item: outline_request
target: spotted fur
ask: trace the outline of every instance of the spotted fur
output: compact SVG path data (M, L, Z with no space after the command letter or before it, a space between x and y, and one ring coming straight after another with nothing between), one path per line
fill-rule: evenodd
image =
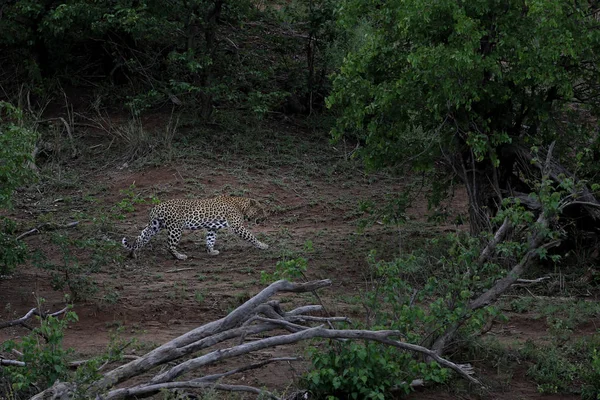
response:
M125 237L122 241L123 246L130 252L130 256L136 257L138 251L148 243L152 237L165 227L168 231L168 247L173 256L180 260L184 260L188 257L177 250L183 229L195 230L202 229L207 229L206 242L207 250L210 255L216 255L220 252L214 249L217 229L227 228L259 249L267 249L268 245L257 240L251 232L243 225L244 217L255 219L265 215L264 210L256 200L242 197L219 196L215 198L196 200L181 199L169 200L154 207L151 211L148 225L144 228L133 244L129 244Z

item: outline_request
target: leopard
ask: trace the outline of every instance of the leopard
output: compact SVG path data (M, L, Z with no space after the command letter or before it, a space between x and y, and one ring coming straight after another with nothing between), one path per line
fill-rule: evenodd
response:
M183 230L206 229L206 245L208 254L214 256L221 253L214 248L218 230L227 228L242 239L250 243L259 249L268 249L268 245L258 240L244 225L244 217L256 220L266 217L265 208L256 200L251 198L231 196L218 196L213 198L199 199L176 199L168 200L157 205L151 209L148 223L132 245L125 236L122 240L122 244L132 258L137 258L137 254L161 229L166 228L168 232L168 250L177 260L185 260L189 257L177 249Z

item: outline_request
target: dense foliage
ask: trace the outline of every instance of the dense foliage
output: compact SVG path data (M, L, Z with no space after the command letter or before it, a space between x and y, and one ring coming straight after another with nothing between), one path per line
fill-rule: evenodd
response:
M449 175L457 176L467 185L471 207L471 222L477 230L487 225L487 219L497 211L502 198L514 190L529 193L531 188L523 173L524 167L518 165L520 149L557 143L556 155L576 169L575 160L592 160L599 150L599 141L590 114L598 112L600 104L599 64L600 34L597 7L587 2L567 2L556 0L516 1L479 0L475 1L384 1L346 0L341 8L339 21L353 37L353 45L334 81L334 90L328 102L342 113L335 135L352 134L364 141L363 155L372 167L404 164L415 169L430 171L442 159ZM593 179L598 169L587 163L585 174Z
M201 117L199 124L217 122L228 141L226 122L244 124L248 114L259 121L272 114L320 114L326 102L337 118L333 137L357 141L357 153L369 168L419 172L429 186L430 204L438 204L458 181L467 188L472 236L463 232L423 243L422 249L381 259L370 253L363 277L367 284L356 300L365 312L360 328L399 330L404 341L426 346L439 354L473 344L491 321L503 318L492 305L533 262L560 264L566 252L553 250L575 232L587 230L580 244L599 243L600 204L597 200L600 147L597 120L600 104L600 12L597 2L550 0L388 0L308 0L268 4L246 0L95 0L7 0L0 8L0 95L21 107L0 100L0 208L10 207L14 191L36 177L35 148L48 148L22 109L31 110L63 91L70 119L60 118L74 147L72 129L80 117L132 149L131 160L143 152L137 148L157 148L163 160L171 161L180 112ZM429 361L373 343L332 341L310 352L313 368L302 380L312 395L324 398L387 398L392 390L410 392L413 379L437 383L448 381L450 372ZM600 369L598 346L588 341L575 350L556 341L545 347L525 346L521 355L533 364L527 374L538 383L540 392L554 393L579 390L584 398L598 398ZM20 342L6 342L0 349L22 352L26 367L10 367L3 376L13 391L29 394L33 385L47 386L57 379L69 379L67 352L62 349L63 331L76 316L69 312L65 319L48 318ZM117 263L113 241L74 239L58 233L49 240L62 259L57 261L38 254L32 264L48 272L54 289L70 291L72 301L88 301L99 289L91 276L107 263ZM390 191L387 203L363 201L358 213L368 214L360 228L375 223L399 227L411 220L406 216L414 194ZM28 254L11 219L0 219L0 275L10 273ZM283 252L272 273L262 272L263 284L281 278L307 279L309 257L287 258ZM169 104L171 118L164 138L143 128L140 114ZM131 186L101 221L119 220L145 200ZM132 112L131 126L114 127L101 118L107 108ZM45 155L56 157L65 141L57 130L54 144ZM81 108L93 108L100 122L70 107L82 97ZM563 336L570 331L557 316L547 324ZM120 301L117 290L102 297L110 304ZM89 260L73 253L73 249L91 249ZM247 137L257 145L242 148L264 149L260 139ZM306 241L303 253L313 252L312 240Z
M296 112L308 111L315 104L323 104L326 77L332 67L317 43L317 39L331 39L335 33L331 1L313 1L309 7L293 5L279 13L254 7L251 1L196 0L144 1L45 1L21 0L8 2L2 9L0 47L2 68L0 82L9 89L16 82L26 82L28 87L40 95L51 93L57 88L87 88L84 93L95 106L127 106L137 113L149 108L166 104L185 105L198 109L201 116L209 117L215 109L243 109L261 115L274 109ZM308 37L295 31L295 26L309 24Z

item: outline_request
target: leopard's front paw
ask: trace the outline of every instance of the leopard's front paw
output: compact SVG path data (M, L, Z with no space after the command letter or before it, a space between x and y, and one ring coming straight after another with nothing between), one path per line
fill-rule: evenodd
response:
M179 260L187 260L188 256L184 254L178 253L173 255Z

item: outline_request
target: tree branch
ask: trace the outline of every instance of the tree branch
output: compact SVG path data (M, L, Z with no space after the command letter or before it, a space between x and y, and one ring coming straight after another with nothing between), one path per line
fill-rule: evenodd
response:
M0 323L0 329L1 329L17 325L24 325L24 323L34 315L38 315L42 318L47 318L49 315L54 317L63 314L69 309L69 305L61 310L50 314L46 313L40 313L37 308L33 308L22 317L18 319L10 321Z
M336 339L342 338L349 339L373 340L406 350L421 353L432 358L444 367L450 368L469 381L481 385L479 381L474 378L460 366L442 358L433 351L421 346L389 339L389 337L399 337L403 335L398 331L337 330L327 329L320 327L315 327L291 334L267 338L225 349L221 349L181 363L167 371L161 373L150 380L150 384L169 382L184 374L198 369L208 364L266 348L287 344L318 337Z
M69 228L77 226L79 223L79 221L75 221L70 223L63 225L44 223L38 226L37 227L25 232L16 237L16 240L19 240L27 236L40 232L43 227L47 230L52 230Z
M101 399L106 400L121 399L133 397L135 398L146 397L165 389L195 388L221 390L235 392L248 392L268 397L274 399L279 400L281 399L273 394L273 393L250 386L238 385L216 384L212 382L204 382L192 380L193 381L175 382L171 382L125 389L120 389L111 392Z
M315 281L302 284L297 284L282 280L273 283L225 317L219 320L211 322L195 329L159 347L143 356L108 373L98 382L94 386L95 390L102 391L126 380L179 357L189 354L217 343L237 336L257 333L273 329L274 325L265 325L232 329L242 324L253 315L255 309L277 293L282 292L307 292L331 285L331 281L327 280Z

